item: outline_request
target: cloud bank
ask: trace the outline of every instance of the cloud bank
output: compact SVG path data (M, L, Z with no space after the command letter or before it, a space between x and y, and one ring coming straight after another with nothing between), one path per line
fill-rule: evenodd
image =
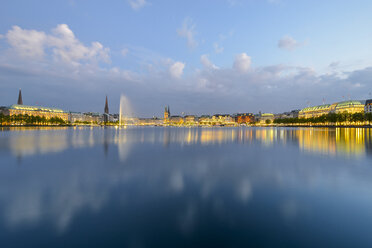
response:
M159 56L152 60L144 59L137 70L128 68L112 63L110 48L97 41L86 44L80 41L67 24L59 24L49 32L22 28L16 25L3 35L1 42L6 44L4 49L0 50L0 93L1 105L15 104L18 88L22 88L25 104L35 104L61 108L73 111L88 111L103 112L105 94L109 96L110 111L118 112L120 95L125 94L132 103L135 115L150 117L154 115L161 116L164 105L171 104L172 114L186 112L190 114L205 114L247 112L281 112L305 107L309 101L311 105L321 104L324 98L329 102L341 101L343 96L348 95L355 99L368 99L372 81L372 67L351 71L342 71L336 68L328 73L319 74L311 68L281 64L258 66L248 53L243 52L231 57L230 65L218 67L210 60L207 54L199 55L201 67L197 68L190 66L186 67L187 62ZM117 50L119 57L123 56L123 51ZM135 50L131 48L131 57Z

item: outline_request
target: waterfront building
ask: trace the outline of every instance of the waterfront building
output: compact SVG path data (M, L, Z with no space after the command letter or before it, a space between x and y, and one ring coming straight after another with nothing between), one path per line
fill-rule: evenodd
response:
M60 109L54 108L45 107L37 106L31 106L14 104L9 107L5 108L3 111L4 115L10 115L8 116L18 115L22 115L37 116L44 117L47 119L54 118L58 117L65 121L68 121L68 113L67 113Z
M305 118L318 117L322 115L327 114L331 112L331 110L334 110L335 106L333 105L327 104L323 104L325 105L320 105L312 107L308 107L303 109L299 112L299 117L301 118Z
M211 120L211 124L214 125L234 125L235 123L235 117L234 119L231 115L225 114L216 114L212 116Z
M96 124L101 123L103 118L102 117L99 113L91 112L86 112L88 113L83 113L83 118L84 122L89 122L93 124L93 123Z
M262 124L266 124L266 122L267 120L271 122L273 122L274 118L274 114L270 113L264 113L260 115L259 119L259 123Z
M365 101L361 100L350 100L348 101L344 101L337 104L335 108L335 113L342 113L346 112L350 114L357 113L363 113L365 108Z
M168 124L170 115L170 111L169 106L166 106L164 112L164 124Z
M188 115L184 116L184 124L187 125L197 125L198 123L198 118L194 115Z
M180 116L170 116L169 119L168 124L173 125L182 125L184 122L184 118Z
M294 118L298 118L299 116L299 111L301 110L293 110L290 112L286 112L278 114L275 114L275 119L279 119Z
M343 113L345 112L350 114L357 113L363 113L365 109L365 104L366 102L362 100L350 100L348 101L344 101L331 104L326 104L312 107L308 107L303 109L299 112L299 117L301 118L305 118L318 117L326 114L333 113Z
M255 121L255 117L254 114L250 113L239 113L235 115L235 122L238 124L249 124L254 122Z
M138 121L138 125L149 126L159 126L163 124L163 119L158 118L154 117L152 118L139 118Z
M118 114L110 114L109 117L109 121L114 122L119 122L119 119L120 115Z
M207 115L203 115L199 117L199 125L210 125L212 124L212 120L211 116Z
M85 120L85 115L83 113L79 112L72 112L70 111L68 116L68 120L72 123L79 122L84 122Z
M372 99L368 99L367 101L366 99L365 107L364 109L365 113L372 113Z
M18 115L23 115L36 116L45 117L46 119L55 118L60 118L65 121L68 121L68 113L60 109L47 107L37 106L33 106L23 105L23 102L21 90L20 88L18 96L17 104L14 104L8 107L1 107L1 112L2 114L11 116Z

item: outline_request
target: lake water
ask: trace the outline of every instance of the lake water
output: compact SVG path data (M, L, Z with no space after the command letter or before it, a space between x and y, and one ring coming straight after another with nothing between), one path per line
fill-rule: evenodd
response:
M209 247L372 247L372 129L352 128L343 129L327 128L176 128L86 128L40 128L0 129L0 247Z

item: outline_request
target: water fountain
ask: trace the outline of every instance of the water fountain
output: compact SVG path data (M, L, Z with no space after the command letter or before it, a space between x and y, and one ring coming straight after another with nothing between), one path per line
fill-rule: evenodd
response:
M133 122L133 110L131 105L130 102L126 96L122 94L120 98L119 115L119 126L125 125Z

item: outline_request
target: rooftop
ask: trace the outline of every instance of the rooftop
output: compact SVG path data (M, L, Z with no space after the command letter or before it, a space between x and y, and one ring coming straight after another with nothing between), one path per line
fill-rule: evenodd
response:
M321 105L310 107L305 108L301 110L302 112L315 111L327 109L331 107L331 105L329 104L323 104L325 105Z
M354 106L363 106L365 105L365 101L361 100L351 100L347 101L339 102L336 107L336 108L340 108Z
M30 111L39 111L48 112L59 113L63 113L65 112L61 109L53 108L38 106L34 106L22 105L14 104L10 106L9 109L19 110Z

